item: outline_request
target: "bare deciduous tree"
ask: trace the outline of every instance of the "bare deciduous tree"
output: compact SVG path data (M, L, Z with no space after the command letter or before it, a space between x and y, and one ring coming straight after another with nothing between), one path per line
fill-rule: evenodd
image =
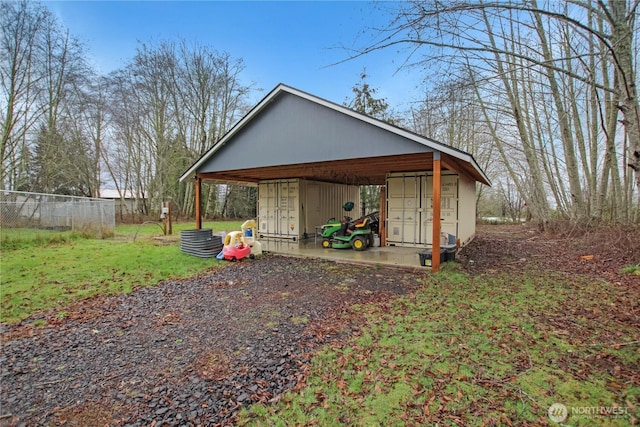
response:
M111 75L111 103L112 127L115 135L109 147L109 168L113 180L124 186L130 185L140 200L140 213L147 215L164 200L173 200L180 213L187 216L193 213L193 185L179 185L178 178L199 156L217 142L246 109L245 99L252 88L240 84L240 74L244 67L241 60L234 59L227 53L219 53L206 46L190 45L183 41L178 44L171 42L141 45L131 63ZM217 187L211 184L204 193L205 213L219 214L222 207L217 205Z
M24 0L19 2L4 1L0 2L0 80L2 95L1 104L3 116L0 150L1 154L0 181L9 189L17 178L15 174L21 163L18 159L27 147L26 139L27 135L44 111L38 103L40 91L39 81L41 76L38 72L39 63L37 48L40 35L49 20L49 12L43 8Z
M623 0L612 2L596 2L577 0L539 4L534 0L522 2L485 2L465 0L453 2L414 1L396 6L396 18L387 28L378 31L378 41L353 54L357 56L403 44L411 48L411 65L428 67L436 65L450 74L471 75L475 82L477 98L503 165L538 220L544 225L554 209L578 222L596 219L624 220L634 211L637 219L638 201L631 212L633 194L640 195L640 105L637 94L636 55L638 28L636 18L640 0ZM515 156L522 156L527 176L531 178L526 186L510 160ZM618 119L624 126L624 133L615 129ZM628 192L629 185L636 190ZM635 173L626 173L627 168Z

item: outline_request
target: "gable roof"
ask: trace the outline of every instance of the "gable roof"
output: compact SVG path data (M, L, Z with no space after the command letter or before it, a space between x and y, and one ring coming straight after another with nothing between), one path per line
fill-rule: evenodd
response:
M441 143L283 84L279 84L180 177L180 182L200 174L206 179L241 182L256 182L262 179L289 178L307 178L356 184L380 183L381 178L388 172L417 171L431 170L434 153L439 153L445 167L465 172L478 181L490 185L489 180L470 154Z

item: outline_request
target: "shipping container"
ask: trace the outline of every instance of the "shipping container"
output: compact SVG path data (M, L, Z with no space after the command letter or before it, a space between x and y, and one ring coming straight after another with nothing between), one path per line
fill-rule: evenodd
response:
M416 172L414 173L396 173L387 175L387 245L412 246L418 247L432 244L433 217L433 172ZM459 200L459 175L450 173L443 173L441 177L441 231L458 237L459 233L458 224Z
M458 237L459 233L458 227L459 201L458 185L459 175L447 175L443 174L441 177L441 213L440 217L441 221L441 233L446 233ZM423 215L421 224L423 240L421 243L431 245L433 237L433 176L431 172L430 174L423 177L422 186L423 194L422 199L422 203L425 208L425 215Z
M420 226L423 209L421 205L421 185L424 176L417 174L395 174L387 177L387 242L394 244L416 245L422 243Z
M339 219L346 215L351 216L357 215L360 203L359 190L358 186L322 182L298 179L276 180L261 181L258 186L258 235L262 237L283 238L296 240L307 237L312 237L318 228L332 218ZM350 212L343 211L343 205L350 201L354 203L354 210Z

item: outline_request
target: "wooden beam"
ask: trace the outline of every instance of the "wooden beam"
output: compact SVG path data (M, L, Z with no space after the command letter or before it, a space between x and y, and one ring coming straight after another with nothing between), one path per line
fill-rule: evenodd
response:
M433 224L432 247L432 272L438 272L440 267L440 243L441 221L441 167L440 152L434 153L433 170Z
M201 186L202 180L200 176L198 175L195 180L195 207L196 225L196 229L202 229L201 203Z
M386 246L386 216L387 218L386 209L386 186L382 186L380 189L380 195L379 204L380 202L379 211L379 223L380 245L381 247Z
M386 174L392 172L410 172L431 170L433 153L427 152L383 157L342 160L265 167L200 173L200 177L204 180L215 180L231 182L255 182L268 179L282 179L301 178L329 182L358 185L384 185L386 181Z
M452 170L458 172L462 169L461 168L460 165L456 162L457 161L449 156L443 155L441 153L441 169L445 169Z
M220 172L213 173L203 173L199 174L199 175L203 181L216 181L221 183L225 183L241 185L257 185L260 180L261 179L244 176L240 179L238 178L240 174L236 174Z

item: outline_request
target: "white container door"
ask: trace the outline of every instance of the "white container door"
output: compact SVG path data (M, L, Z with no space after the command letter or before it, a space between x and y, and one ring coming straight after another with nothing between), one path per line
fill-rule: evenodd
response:
M420 233L420 217L422 209L420 205L421 201L420 194L421 177L418 175L399 175L387 177L387 242L393 244L405 244L412 245L419 244L421 240Z
M299 237L299 183L296 181L279 181L278 204L278 227L277 232L280 237Z
M458 175L441 175L441 232L458 236ZM421 221L422 229L423 243L428 244L432 244L433 223L433 175L423 177L422 192L422 205L424 208L424 214Z
M269 236L273 236L277 235L278 219L278 186L276 182L262 182L259 184L258 205L258 231L259 235Z

